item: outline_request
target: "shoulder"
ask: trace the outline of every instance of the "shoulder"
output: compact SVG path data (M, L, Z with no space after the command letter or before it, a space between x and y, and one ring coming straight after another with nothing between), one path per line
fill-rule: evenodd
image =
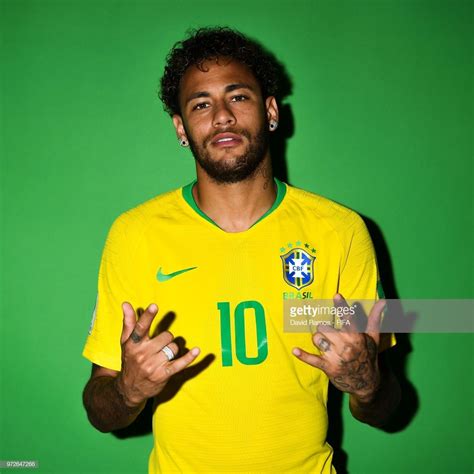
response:
M287 185L287 193L288 205L290 212L302 212L310 218L318 220L320 225L326 226L339 234L345 234L359 231L366 228L363 220L357 212L337 202L315 193L311 192L295 187Z
M179 188L160 194L120 214L113 222L109 231L108 240L120 240L125 239L128 241L135 240L141 237L153 223L160 220L169 218L169 216L176 216L182 207L180 196L183 188Z

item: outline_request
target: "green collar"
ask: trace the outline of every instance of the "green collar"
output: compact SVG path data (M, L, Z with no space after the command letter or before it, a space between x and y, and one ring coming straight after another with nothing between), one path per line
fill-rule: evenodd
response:
M192 191L193 187L197 180L195 180L187 185L182 187L182 195L184 199L193 210L202 217L209 222L218 227L216 223L203 212L198 206L195 201ZM276 178L274 178L277 188L277 193L276 198L273 204L270 209L255 222L251 227L255 226L255 225L261 221L269 215L279 206L283 199L286 193L286 185L282 182Z

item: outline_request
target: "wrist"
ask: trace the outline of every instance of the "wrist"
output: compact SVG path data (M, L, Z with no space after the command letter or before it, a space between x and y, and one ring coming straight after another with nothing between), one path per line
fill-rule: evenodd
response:
M376 396L376 391L373 392L361 394L352 393L352 394L351 398L353 402L360 406L369 405L375 400Z
M358 392L353 392L352 397L354 402L361 406L368 405L372 404L376 399L379 392L381 388L380 378L377 383L373 385L373 386L370 390L366 390Z
M114 380L114 387L123 403L126 408L132 413L139 410L144 404L146 400L139 400L131 396L130 395L127 390L122 377L120 373Z

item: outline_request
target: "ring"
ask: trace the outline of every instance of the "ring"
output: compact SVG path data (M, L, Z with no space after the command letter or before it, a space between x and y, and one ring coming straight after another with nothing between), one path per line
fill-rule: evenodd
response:
M330 343L325 339L321 339L318 345L320 349L324 352L328 351L330 346Z
M168 360L169 361L173 360L175 356L172 350L166 345L160 350L167 356Z

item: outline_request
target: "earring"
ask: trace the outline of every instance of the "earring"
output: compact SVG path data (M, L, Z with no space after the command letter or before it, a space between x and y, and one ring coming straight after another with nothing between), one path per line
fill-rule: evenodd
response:
M278 126L278 122L275 120L271 120L269 124L269 128L271 131L275 131L276 130Z
M179 143L182 147L187 147L189 143L188 142L185 138L182 138L178 139Z

